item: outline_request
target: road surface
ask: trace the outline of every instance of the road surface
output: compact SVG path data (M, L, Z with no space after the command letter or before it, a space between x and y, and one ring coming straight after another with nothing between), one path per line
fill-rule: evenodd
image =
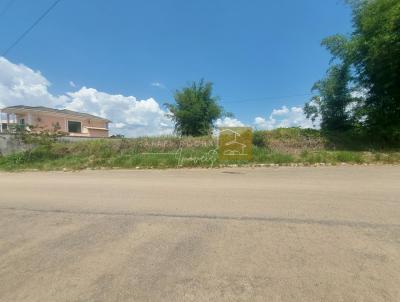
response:
M40 302L77 301L330 301L400 301L400 167L390 166L293 168L240 168L206 170L179 170L51 172L0 173L0 301L36 301Z

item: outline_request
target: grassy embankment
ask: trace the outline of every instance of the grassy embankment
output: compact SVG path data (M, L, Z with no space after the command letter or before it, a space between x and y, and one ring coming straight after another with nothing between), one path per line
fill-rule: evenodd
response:
M254 133L254 139L253 160L240 162L222 162L217 159L217 138L205 137L195 138L189 137L180 139L175 137L140 138L134 139L115 139L84 141L76 143L59 142L48 146L39 146L28 151L0 157L0 169L9 171L37 169L42 170L77 170L91 168L164 168L187 167L217 167L223 165L255 165L259 164L282 165L313 165L318 164L335 165L343 163L356 164L371 164L375 163L388 164L400 164L400 149L378 148L362 139L349 135L323 136L319 131L291 128L289 129L278 129L271 131L258 131Z

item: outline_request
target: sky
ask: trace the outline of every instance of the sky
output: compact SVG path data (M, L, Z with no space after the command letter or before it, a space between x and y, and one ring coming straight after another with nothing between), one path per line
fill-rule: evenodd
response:
M314 126L304 116L302 108L310 96L312 84L323 77L329 65L330 54L319 44L324 37L338 33L351 33L351 12L342 0L233 0L113 0L62 0L22 41L0 60L0 107L21 104L34 106L38 105L82 111L112 119L111 131L129 136L170 134L174 125L165 115L166 109L162 104L173 102L173 93L191 82L203 78L214 83L214 91L225 110L234 114L234 118L222 118L216 124L220 126L250 126L260 129L295 126L306 127ZM55 0L0 0L0 56Z

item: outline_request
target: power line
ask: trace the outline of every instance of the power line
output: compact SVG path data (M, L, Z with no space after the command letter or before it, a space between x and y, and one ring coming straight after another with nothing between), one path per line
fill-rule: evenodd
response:
M28 35L33 29L35 27L52 11L61 0L57 0L53 2L51 6L44 11L35 21L32 25L28 27L28 29L23 32L15 41L15 42L10 45L2 54L2 56L5 56L6 55Z
M0 18L9 10L16 0L9 0L4 7L3 10L1 10L0 14Z
M250 99L234 100L220 100L224 103L237 103L250 102L266 100L280 99L287 98L298 97L307 96L311 96L314 94L308 93L306 94L289 95L283 96L270 96L255 98Z

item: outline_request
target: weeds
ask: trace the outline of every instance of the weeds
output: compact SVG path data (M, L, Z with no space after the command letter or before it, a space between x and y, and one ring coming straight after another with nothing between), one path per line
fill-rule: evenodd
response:
M360 148L361 150L344 150L330 147L323 135L318 130L291 128L268 131L255 131L253 138L253 159L249 161L219 161L217 153L217 139L213 137L202 137L198 138L188 137L182 138L165 136L163 137L127 139L123 138L91 140L74 143L58 141L46 146L38 145L30 150L5 156L0 156L0 169L9 171L30 169L47 170L58 170L67 169L72 170L106 168L165 168L188 167L213 167L221 165L276 164L282 165L295 164L313 165L321 163L330 164L348 163L353 164L376 163L389 164L400 163L400 153L396 150L371 150L367 148Z

